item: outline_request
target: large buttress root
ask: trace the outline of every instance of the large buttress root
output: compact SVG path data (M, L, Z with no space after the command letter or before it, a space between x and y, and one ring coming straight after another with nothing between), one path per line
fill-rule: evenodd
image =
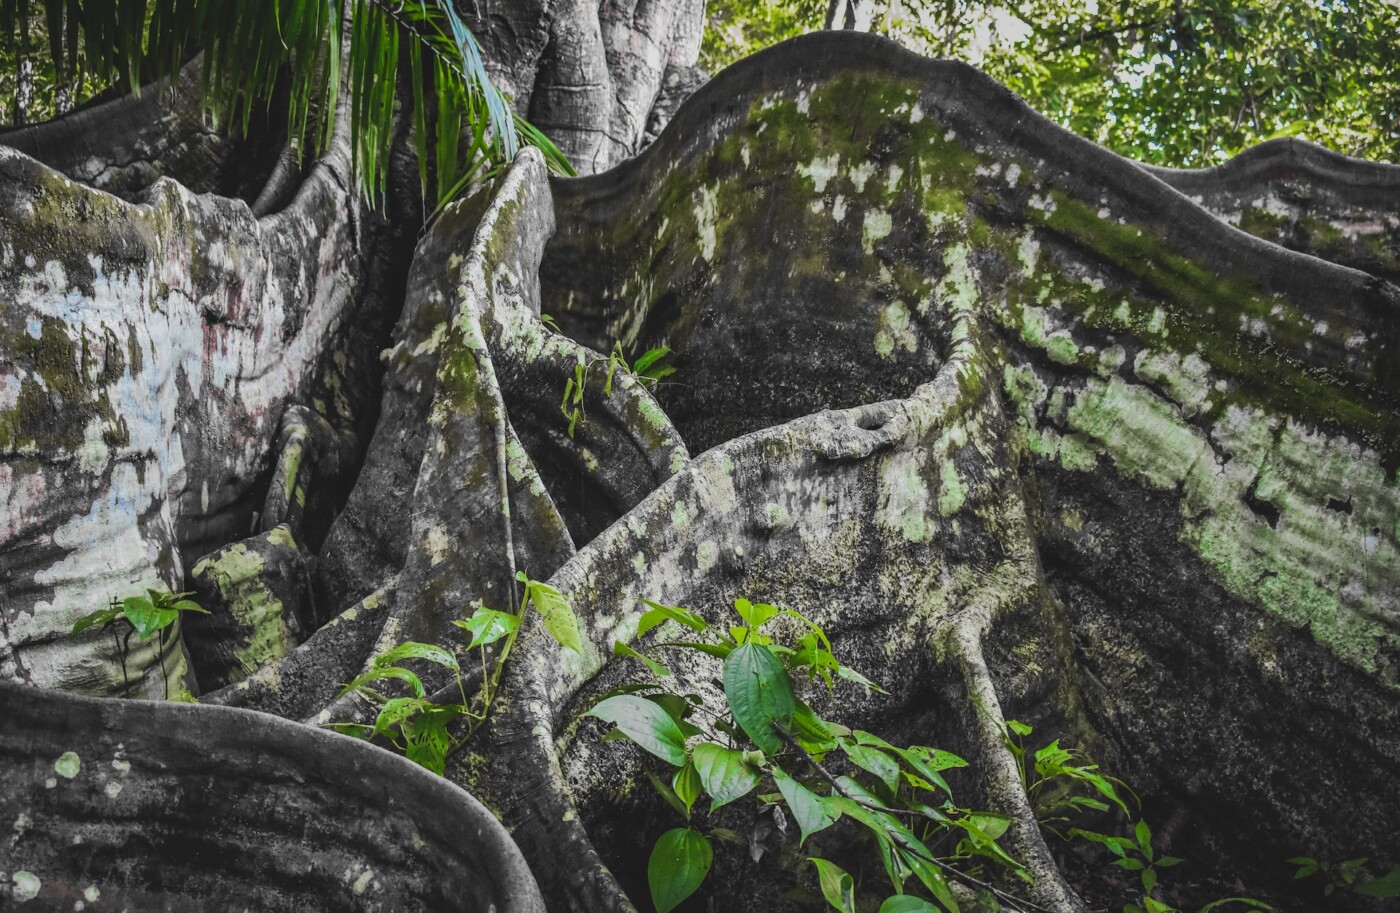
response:
M41 685L102 694L165 695L189 678L176 636L157 657L158 640L126 650L100 631L75 639L67 635L76 619L147 586L181 590L185 561L251 532L280 419L288 404L313 401L344 362L348 321L362 298L367 237L358 224L342 136L281 212L256 220L242 201L194 194L169 179L158 180L136 204L76 183L11 149L0 149L0 184L5 197L1 278L7 303L0 320L0 348L7 354L0 376L0 465L5 500L0 511L0 558L5 572L0 675Z
M899 741L946 746L974 762L958 801L1011 815L1007 844L1033 873L1032 902L1069 913L1103 892L1082 870L1059 871L1004 737L1008 717L1087 750L1144 795L1146 817L1173 820L1162 849L1200 862L1200 880L1240 873L1275 891L1277 860L1301 853L1341 860L1394 845L1388 809L1400 806L1400 484L1400 368L1394 356L1399 298L1371 232L1327 249L1231 227L1233 207L1270 209L1249 179L1152 173L1061 131L970 68L921 60L869 36L821 35L762 53L701 90L645 154L597 178L549 183L539 156L527 151L495 188L449 210L418 246L386 373L379 423L356 486L320 549L317 611L328 622L302 646L207 699L319 722L363 719L373 708L337 692L382 650L408 639L462 646L452 622L479 600L496 609L518 605L518 570L568 595L585 629L582 653L566 652L529 621L506 669L491 718L450 762L448 776L473 791L512 828L553 909L629 911L646 886L637 864L658 832L617 823L654 820L631 755L577 719L588 699L632 675L610 648L634 636L640 597L689 606L717 621L736 596L792 604L826 627L844 660L890 687L889 698L854 690L811 695L820 712ZM1351 182L1393 182L1394 170L1331 163L1311 173L1325 186L1312 209L1288 210L1289 226L1350 219ZM780 909L790 881L766 877L737 854L705 889L715 904ZM603 389L614 340L630 355L666 344L679 372L652 391L627 374ZM295 520L296 413L266 521ZM581 369L586 394L572 434L559 401ZM679 667L691 687L713 695L713 668ZM51 364L42 326L30 360ZM812 841L839 852L836 830ZM545 328L544 310L570 335Z

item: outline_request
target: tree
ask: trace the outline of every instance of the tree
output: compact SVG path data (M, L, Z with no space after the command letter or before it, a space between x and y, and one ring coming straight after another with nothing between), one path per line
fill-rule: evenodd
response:
M1299 136L1358 157L1393 162L1400 153L1400 82L1400 10L1383 0L1313 0L1301 3L1212 0L1204 2L1022 3L1009 5L971 0L899 0L864 5L877 8L870 27L925 55L970 61L1027 99L1039 113L1121 154L1144 162L1179 167L1203 167L1219 163L1270 137ZM823 25L823 10L803 0L756 4L720 2L709 13L717 27L705 57L713 65L725 65L759 48Z
M340 688L404 640L466 651L459 621L476 601L498 610L521 604L520 571L567 597L580 624L579 650L562 647L531 614L501 675L492 712L445 768L508 825L552 909L625 910L647 894L644 860L667 807L637 776L644 758L608 743L582 712L593 696L642 673L612 645L633 640L646 598L720 619L736 596L791 605L822 624L848 661L891 692L815 689L813 706L897 743L935 744L969 760L958 799L1006 817L1001 844L1028 869L1019 904L1066 911L1122 900L1122 884L1041 829L1008 734L1013 718L1086 751L1140 792L1159 841L1193 865L1182 903L1241 879L1282 903L1296 897L1283 857L1306 855L1331 864L1388 851L1398 796L1397 409L1394 171L1290 140L1266 145L1208 173L1150 170L1068 134L972 68L914 57L873 36L821 34L754 56L700 89L650 149L603 175L551 182L542 156L527 149L501 178L443 211L424 234L411 144L392 145L383 216L372 216L349 178L347 137L260 206L183 185L263 197L256 175L277 172L277 141L211 139L182 88L163 117L152 93L7 137L42 157L5 151L3 382L0 392L4 677L76 690L161 694L192 683L202 706L138 712L2 684L0 731L26 786L0 798L6 820L94 821L195 748L159 739L183 721L200 733L239 721L266 780L330 766L337 748L314 723L369 721L376 709ZM501 86L584 167L640 146L656 97L694 56L698 7L655 5L471 20ZM744 801L710 819L770 851L721 844L709 902L778 910L795 879L815 894L811 873L773 871L794 841L762 831L769 814ZM101 632L67 635L77 616L149 583L178 591L189 578L224 625L122 650ZM417 830L385 812L385 830L348 849L339 824L316 831L349 903L396 903ZM67 845L16 826L11 892L62 893ZM653 389L607 356L618 342L625 359L664 343L677 372ZM229 893L296 877L301 856L263 852ZM384 806L432 809L440 797L412 770L382 788ZM413 666L428 695L455 692L456 678L428 663ZM152 889L130 868L102 883L104 898ZM697 662L674 671L695 692L713 692L714 668ZM113 720L151 753L106 755ZM340 811L340 792L317 785L296 802ZM225 704L311 724L255 726ZM615 105L580 104L605 70ZM145 201L130 203L59 175L63 169ZM832 855L852 849L835 827L811 839ZM50 757L54 729L73 734L75 759ZM91 163L94 129L112 166Z

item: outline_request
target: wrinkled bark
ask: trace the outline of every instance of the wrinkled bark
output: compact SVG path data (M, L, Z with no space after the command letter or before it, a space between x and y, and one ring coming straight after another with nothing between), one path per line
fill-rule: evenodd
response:
M1046 841L1002 737L1009 718L1087 751L1141 793L1167 851L1190 858L1193 884L1231 894L1235 876L1289 910L1281 859L1302 854L1331 859L1383 854L1396 844L1392 810L1400 806L1400 369L1396 362L1397 173L1298 144L1271 144L1205 174L1145 169L1050 125L1007 91L964 65L930 62L859 35L817 35L762 53L702 87L650 149L603 175L551 182L538 155L524 152L504 179L449 209L414 250L392 344L385 351L378 418L353 487L322 537L303 536L298 508L322 484L320 467L350 463L343 430L307 403L294 371L241 420L250 453L242 457L234 439L194 451L194 424L150 422L150 485L174 489L146 510L160 521L132 522L148 560L173 589L194 556L212 553L196 574L238 606L259 605L215 638L227 684L200 697L310 723L364 719L371 708L337 694L377 653L407 639L463 646L450 622L476 601L506 609L519 602L517 570L565 592L585 629L581 655L560 648L528 621L488 723L450 760L448 772L508 825L552 910L629 910L644 894L648 846L670 820L661 802L636 789L638 756L578 721L590 698L635 672L612 659L612 644L633 638L642 598L687 605L718 621L736 596L796 605L824 626L849 664L883 681L891 695L814 692L819 713L867 728L891 740L935 744L966 756L962 801L1013 816L1006 843L1035 876L1026 893L1036 904L1068 912L1121 901L1111 883ZM102 547L81 548L59 518L80 517L93 495L42 476L11 493L0 556L26 570L6 593L12 676L36 681L41 652L14 636L42 619L53 643L84 600L140 577L140 568L83 583L54 576L59 546L106 561ZM579 103L575 152L609 163L634 150L658 106L666 19L640 3L635 34L598 13L599 41L627 44L639 60L620 71L608 105ZM492 7L480 10L502 77L532 112L567 109L561 87L593 89L566 3L492 27ZM92 420L12 411L0 470L21 481L46 471L68 481L88 454L91 422L115 422L132 400L92 400ZM775 877L725 846L707 897L737 909L781 909L797 873ZM25 373L0 391L107 389L39 370L84 363L7 324L6 347ZM614 339L630 353L663 343L674 350L675 376L652 391L624 373L604 392L604 367ZM158 189L256 251L267 226L214 200ZM170 409L204 419L200 404L218 389L220 409L241 408L237 378L219 385L217 357L184 369L205 385ZM587 367L584 417L572 436L559 398L579 363ZM20 202L37 199L44 170L15 155L3 160ZM221 510L193 509L185 481L221 477ZM173 286L190 302L225 293L186 269ZM150 218L146 210L109 203L94 231ZM277 611L295 595L297 561L311 561L314 600ZM746 832L757 811L738 802L710 821ZM676 669L688 686L712 694L715 669L697 664ZM127 258L141 279L166 264L150 243ZM304 298L360 280L335 272L306 280ZM259 502L264 534L221 518ZM803 849L842 854L842 833L822 833ZM289 264L301 225L278 226ZM56 299L17 298L47 317ZM77 248L101 235L44 240ZM292 650L296 625L317 629Z

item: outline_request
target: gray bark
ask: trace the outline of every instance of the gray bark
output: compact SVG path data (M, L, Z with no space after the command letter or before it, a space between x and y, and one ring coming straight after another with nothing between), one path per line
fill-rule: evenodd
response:
M80 606L156 573L173 589L202 554L206 591L228 605L217 664L271 639L284 644L200 699L314 723L365 719L373 708L338 691L381 651L407 639L465 646L452 622L477 600L502 610L518 604L517 570L566 593L585 628L583 654L566 652L527 621L491 717L449 763L448 778L472 791L513 833L551 910L629 910L645 892L644 859L669 813L635 785L641 759L578 718L588 699L634 675L610 650L634 636L640 597L693 607L717 622L736 596L795 605L824 625L848 663L885 682L890 697L840 690L808 696L822 713L901 741L945 746L972 761L958 800L1012 816L1006 843L1033 871L1032 901L1065 912L1122 902L1110 880L1065 856L1040 830L1001 733L1009 717L1084 749L1141 793L1166 851L1191 859L1200 892L1235 893L1232 879L1292 910L1287 856L1339 859L1390 852L1400 794L1400 375L1396 366L1396 173L1299 146L1270 146L1205 175L1144 169L1049 124L1003 88L963 65L923 61L873 37L822 33L755 56L700 89L647 151L595 177L552 181L531 150L495 185L450 208L414 249L384 367L376 422L349 496L301 510L357 460L356 419L305 408L318 361L248 391L221 345L199 348L200 308L162 354L140 336L157 274L190 301L231 301L229 270L162 272L169 240L217 231L242 283L270 282L310 257L297 294L215 323L213 333L251 332L306 303L298 331L268 334L244 357L295 365L300 339L335 352L335 321L308 315L372 282L312 242L305 220L353 247L357 222L331 165L319 165L286 212L258 221L235 205L159 182L145 210L73 186L16 153L2 160L16 203L106 207L85 235L41 237L46 255L66 265L134 221L155 220L127 259L137 288L110 305L147 365L170 364L147 400L175 403L128 442L100 438L104 425L141 413L119 384L142 371L117 343L76 345L78 320L38 292L18 250L5 280L20 297L2 337L19 370L1 376L0 470L9 486L2 526L9 678L34 675ZM687 32L657 4L499 9L481 2L486 44L519 101L577 127L569 148L599 168L635 151ZM705 904L783 910L794 877L766 875L741 848L723 847ZM653 392L625 373L605 392L601 374L615 339L631 354L665 343L679 372ZM146 512L79 538L95 501L111 490L147 492ZM558 402L578 363L586 366L584 419L570 436ZM93 576L122 534L148 563ZM738 802L707 822L747 832L760 812ZM599 47L636 54L599 88ZM313 564L315 603L296 605L296 563ZM849 836L833 828L803 850L840 855ZM689 687L712 693L713 667L678 667ZM134 447L146 474L138 485L115 474ZM36 236L16 204L6 238ZM191 501L190 484L215 479L209 505ZM95 311L101 287L90 277L77 298ZM73 390L91 398L85 412L62 411ZM90 649L110 691L113 658ZM329 518L325 536L305 534L312 514ZM263 535L247 540L255 504Z

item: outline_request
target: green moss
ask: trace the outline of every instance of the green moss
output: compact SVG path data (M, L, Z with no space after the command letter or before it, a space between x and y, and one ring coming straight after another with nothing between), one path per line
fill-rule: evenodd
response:
M1060 299L1090 326L1117 330L1126 321L1137 337L1161 350L1196 351L1217 375L1230 381L1229 398L1223 398L1208 415L1218 418L1227 402L1265 406L1326 427L1346 427L1383 453L1390 464L1400 459L1400 415L1376 402L1374 390L1341 380L1335 374L1300 366L1285 354L1314 335L1314 327L1290 301L1263 295L1250 277L1235 275L1220 276L1169 249L1147 229L1102 218L1090 206L1056 191L1050 213L1031 207L1027 216L1129 274L1158 297L1152 300L1128 295L1110 312L1096 306L1091 295L1069 294ZM1241 331L1241 320L1266 328L1261 335ZM1328 334L1345 336L1341 327L1333 327Z
M943 459L940 468L940 482L938 502L939 513L944 516L948 516L959 511L965 502L967 495L967 487L957 472L956 467L951 459Z
M265 561L262 555L239 542L201 561L193 569L192 574L220 594L228 614L241 628L243 633L232 650L240 668L231 671L230 682L241 681L247 674L288 653L296 646L295 638L285 622L285 606L271 591L263 580ZM279 527L267 534L267 542L295 549L296 543L286 527Z

